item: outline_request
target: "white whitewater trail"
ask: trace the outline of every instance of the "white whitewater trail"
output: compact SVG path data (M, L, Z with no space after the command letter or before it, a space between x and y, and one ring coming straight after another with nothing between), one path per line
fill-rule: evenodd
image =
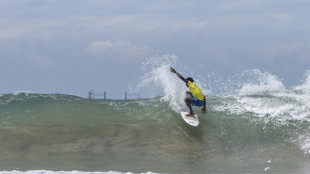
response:
M0 174L136 174L134 173L128 172L126 173L114 171L102 172L92 172L74 171L55 171L43 170L39 170L21 171L14 170L12 171L0 171ZM145 173L140 173L143 174L155 174L157 173L147 172Z

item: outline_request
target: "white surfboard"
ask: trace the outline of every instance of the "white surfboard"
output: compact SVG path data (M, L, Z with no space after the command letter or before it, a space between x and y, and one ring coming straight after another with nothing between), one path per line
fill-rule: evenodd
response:
M192 117L185 116L190 113L186 112L181 112L181 115L185 122L192 126L196 126L195 127L199 125L198 115L196 114L194 115L195 117L196 118Z

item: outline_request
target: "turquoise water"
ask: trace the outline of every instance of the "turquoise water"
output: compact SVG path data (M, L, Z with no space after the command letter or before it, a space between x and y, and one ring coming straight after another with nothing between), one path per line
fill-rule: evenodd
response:
M53 171L100 171L104 172L112 171L142 173L150 171L157 173L297 173L306 173L310 170L308 153L310 140L308 135L310 123L309 106L305 99L310 96L306 91L299 90L272 92L254 95L222 96L207 96L207 115L199 114L201 123L199 127L192 127L185 123L178 112L171 106L172 100L166 100L162 97L134 100L90 100L71 95L23 93L5 94L0 96L0 171L9 171L16 170L21 171L42 170L46 173ZM194 108L198 114L198 108Z

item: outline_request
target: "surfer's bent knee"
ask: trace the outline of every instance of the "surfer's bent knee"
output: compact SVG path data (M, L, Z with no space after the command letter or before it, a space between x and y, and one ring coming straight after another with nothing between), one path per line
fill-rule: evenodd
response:
M186 97L184 100L186 104L190 104L189 105L193 103L195 101L190 97Z

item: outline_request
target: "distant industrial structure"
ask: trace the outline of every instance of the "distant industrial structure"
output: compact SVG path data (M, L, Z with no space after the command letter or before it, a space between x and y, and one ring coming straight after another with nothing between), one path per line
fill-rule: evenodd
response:
M129 96L132 100L132 98L139 98L140 100L140 93L127 93L127 91L125 91L125 100L127 100Z
M107 98L106 91L102 92L96 92L92 90L90 91L89 91L88 95L88 99L95 99L99 97L101 99L103 96L103 99L107 99L106 96Z
M92 90L88 92L88 99L107 99L107 93L106 91L100 92L96 92ZM140 93L129 93L126 91L125 90L124 97L125 100L130 99L140 99L141 96Z

